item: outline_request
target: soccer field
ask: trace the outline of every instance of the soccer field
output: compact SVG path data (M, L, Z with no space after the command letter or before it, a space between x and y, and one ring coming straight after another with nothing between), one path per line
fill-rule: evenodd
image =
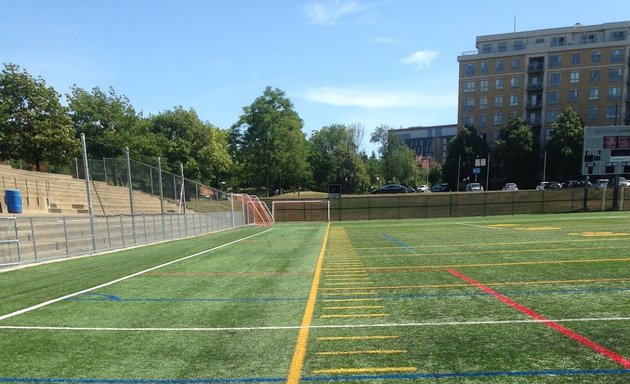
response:
M81 258L0 273L0 383L99 383L122 384L167 383L277 383L322 382L357 383L629 383L630 375L630 214L623 212L539 216L535 215L419 220L278 224L271 227L251 227L92 257Z

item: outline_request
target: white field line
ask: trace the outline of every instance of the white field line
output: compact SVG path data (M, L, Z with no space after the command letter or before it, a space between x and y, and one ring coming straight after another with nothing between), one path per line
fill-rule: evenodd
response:
M271 231L273 229L271 228L264 231L248 236L205 250L200 252L177 259L136 273L113 280L109 282L105 283L73 293L57 298L49 300L33 306L0 316L0 321L26 313L49 305L73 297L115 284L124 281L151 271L192 258L220 249L234 244Z
M495 227L489 226L492 224L484 225L478 225L467 223L455 223L455 224L463 226L469 226L473 227L486 229L503 230L504 228L499 227Z
M301 329L301 326L273 326L251 327L193 327L187 328L141 327L137 328L121 327L74 327L52 326L17 326L8 325L4 326L0 326L0 329L17 330L67 331L110 332L195 332L246 331L263 331L292 330ZM307 328L311 329L374 328L419 327L456 326L493 325L516 324L540 323L540 320L532 319L524 319L520 320L495 320L473 321L433 322L405 323L358 324L350 325L312 325ZM559 323L582 322L619 321L630 321L630 317L608 317L604 318L575 318L548 320Z

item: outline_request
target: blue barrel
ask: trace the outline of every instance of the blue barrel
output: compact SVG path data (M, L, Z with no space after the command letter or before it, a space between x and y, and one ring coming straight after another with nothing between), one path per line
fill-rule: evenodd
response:
M9 213L22 213L22 209L21 190L5 190L5 195L7 207Z

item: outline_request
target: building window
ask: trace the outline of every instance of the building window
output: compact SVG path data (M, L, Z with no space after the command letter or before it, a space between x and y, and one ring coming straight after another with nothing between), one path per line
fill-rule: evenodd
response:
M609 69L609 75L608 73L609 78L609 82L621 82L623 77L623 69L621 68L611 68L613 69Z
M503 60L497 60L496 63L496 72L503 72L504 68L504 64Z
M494 101L494 107L499 108L503 106L503 96L495 96Z
M559 55L551 55L549 58L549 68L557 68L561 67L561 56Z
M510 87L512 88L516 88L520 86L520 77L511 77L510 80Z
M518 58L513 58L511 62L511 70L515 71L520 69L520 59Z
M501 42L499 43L498 44L498 50L499 52L503 52L507 51L507 42Z
M525 48L522 40L517 40L513 42L513 50L518 51L518 50L522 50Z
M587 115L588 119L597 119L598 115L598 108L596 107L589 107L587 111Z
M478 118L478 127L481 128L487 128L487 116L485 115L479 115Z
M549 123L554 123L557 119L558 115L559 117L560 111L558 110L550 110L548 111L547 112L547 117L546 122Z
M610 36L609 40L612 41L622 41L627 39L627 31L623 30L625 31L614 31L610 32Z
M574 64L580 64L581 58L581 54L579 53L573 53L571 57L571 63Z
M545 39L543 38L538 38L536 39L535 40L535 44L541 44L545 43Z
M501 114L495 114L493 117L493 123L495 126L498 125L502 125L503 123L503 115Z
M574 102L578 101L579 97L579 91L580 90L572 89L568 91L568 98L570 102Z
M582 44L591 43L596 43L597 41L597 36L594 34L585 34L587 35L582 35L580 41Z
M487 97L483 97L479 98L479 109L482 110L486 110L488 106L488 102Z
M500 79L495 79L495 88L496 90L500 90L504 88L504 79L502 78L498 78Z
M610 54L611 54L610 58L610 62L613 63L622 63L623 61L623 50L618 49L616 50L611 50Z
M588 100L598 100L599 98L599 89L597 88L593 88L589 90L588 96Z
M621 98L621 91L622 91L621 87L609 87L608 90L608 100L617 100Z
M482 62L480 65L480 73L483 74L487 74L488 72L488 64L486 62Z
M601 61L601 52L599 51L593 51L591 54L591 62L594 63L600 63Z
M474 109L474 99L463 99L463 111L466 112L472 112Z
M468 81L464 82L464 87L463 91L466 93L475 91L475 82L473 81Z
M578 71L574 71L570 73L570 82L571 84L575 84L579 83L580 79L580 72Z
M486 43L482 45L482 53L487 54L492 52L492 45L488 43Z
M547 104L551 105L554 104L559 104L560 102L560 93L559 91L556 91L552 92L548 92L547 95Z
M554 47L558 46L562 46L566 45L566 41L567 41L566 37L562 36L564 37L552 37L551 39L550 46Z
M483 92L487 92L488 90L488 80L480 80L480 91Z
M561 75L560 73L553 73L549 75L549 79L548 84L550 86L558 86L560 85Z
M519 96L517 95L510 95L509 100L510 107L514 107L518 106L519 102Z
M467 76L474 76L475 72L475 66L476 65L468 63L470 64L466 64L464 70L464 75Z
M590 81L593 82L599 82L600 80L600 71L599 69L595 69L590 71Z
M614 119L618 118L618 114L620 109L617 105L612 105L614 106L608 106L607 109L606 118L609 119Z

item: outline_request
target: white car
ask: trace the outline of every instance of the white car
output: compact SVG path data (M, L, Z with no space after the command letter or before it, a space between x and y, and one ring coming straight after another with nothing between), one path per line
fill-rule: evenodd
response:
M428 192L429 190L429 189L428 185L419 185L416 189L417 192Z
M619 177L619 186L622 187L630 187L630 181L628 180L624 177Z
M550 183L548 182L540 182L536 187L535 189L538 190L542 190L546 189L546 186Z
M518 187L516 183L506 183L502 189L504 191L518 191Z

